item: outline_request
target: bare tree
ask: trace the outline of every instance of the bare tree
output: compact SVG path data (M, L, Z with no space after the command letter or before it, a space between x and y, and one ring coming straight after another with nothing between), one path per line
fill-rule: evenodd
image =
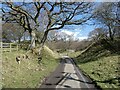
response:
M114 38L114 36L116 29L114 28L120 24L120 15L119 11L120 9L119 2L108 2L110 3L106 2L108 3L105 2L104 3L100 3L102 4L98 7L97 8L95 12L96 16L96 20L100 22L102 23L100 24L102 24L106 27L107 27L109 34L110 39L113 40Z
M32 2L28 3L22 2L18 3L14 2L3 2L2 13L3 11L3 20L12 22L16 22L23 26L24 30L28 30L31 36L31 39L32 47L35 47L35 40L34 38L35 34L31 34L36 30L40 31L40 27L43 27L44 34L42 39L41 40L41 47L39 51L40 52L47 38L48 32L54 30L58 30L62 28L66 25L70 25L74 24L75 25L79 25L85 22L91 18L93 16L91 11L92 3L84 2ZM43 14L44 16L46 18L43 18Z
M8 40L8 41L12 42L12 41L20 43L21 40L23 36L24 30L23 28L16 23L12 24L14 23L5 23L4 25L3 23L2 30L2 39L6 41Z
M106 38L108 33L106 29L104 28L95 28L94 30L90 32L88 36L89 36L89 39L95 40L93 41L99 40L103 38Z

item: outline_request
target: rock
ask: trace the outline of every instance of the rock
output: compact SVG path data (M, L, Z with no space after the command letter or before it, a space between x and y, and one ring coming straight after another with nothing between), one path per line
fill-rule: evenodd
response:
M35 68L35 71L39 71L38 67L36 70Z
M3 81L5 78L2 78Z

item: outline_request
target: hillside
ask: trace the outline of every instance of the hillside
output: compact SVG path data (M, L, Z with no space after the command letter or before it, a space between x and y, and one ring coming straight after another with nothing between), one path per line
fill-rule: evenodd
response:
M28 59L22 60L20 64L17 64L16 60L15 59L16 56L19 55L23 54L26 52L23 50L19 50L18 52L16 51L9 53L11 52L3 52L2 56L3 56L2 64L3 68L2 77L3 85L2 83L4 89L5 88L35 88L39 87L42 81L47 76L57 67L58 63L58 59L55 53L46 46L45 46L42 52L42 60L40 64L38 64L37 57L34 53L33 55L30 51L28 54L30 58L31 59ZM52 57L55 56L56 56L56 58Z
M93 45L85 52L76 57L75 58L76 63L77 63L80 68L81 69L82 69L84 73L90 77L96 84L102 88L120 88L119 79L120 79L119 74L119 64L118 60L120 59L120 55L118 46L120 43L120 41L117 41L116 43L108 41L107 40L108 44L103 42L104 41L100 41L98 42Z

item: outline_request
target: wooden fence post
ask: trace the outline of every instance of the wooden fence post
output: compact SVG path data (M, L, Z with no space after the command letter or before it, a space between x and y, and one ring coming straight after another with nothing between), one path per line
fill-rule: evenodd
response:
M1 53L2 51L2 42L0 43L1 45Z
M10 44L10 53L11 51L11 42Z

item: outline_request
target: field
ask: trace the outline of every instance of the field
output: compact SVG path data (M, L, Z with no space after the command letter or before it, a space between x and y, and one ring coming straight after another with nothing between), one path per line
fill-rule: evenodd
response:
M53 72L56 67L57 67L58 63L58 58L53 58L53 57L54 56L50 54L50 50L47 49L49 48L45 48L43 51L42 58L42 63L41 61L39 65L38 63L37 56L32 54L33 53L29 53L30 59L30 60L28 59L22 60L20 64L17 64L16 60L15 62L15 57L18 55L24 54L26 52L23 50L19 50L18 52L16 51L9 53L11 52L3 52L2 57L3 58L2 63L2 84L3 88L38 88L43 80L47 76L52 72ZM53 53L55 57L56 56L57 57L56 54Z

